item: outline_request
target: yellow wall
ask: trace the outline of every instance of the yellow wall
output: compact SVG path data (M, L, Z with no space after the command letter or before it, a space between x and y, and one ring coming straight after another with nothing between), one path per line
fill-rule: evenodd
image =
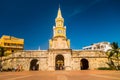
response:
M24 39L17 38L12 36L3 35L0 40L0 46L4 48L5 48L6 52L4 53L9 53L9 54L13 52L15 52L19 50L23 50L24 48Z

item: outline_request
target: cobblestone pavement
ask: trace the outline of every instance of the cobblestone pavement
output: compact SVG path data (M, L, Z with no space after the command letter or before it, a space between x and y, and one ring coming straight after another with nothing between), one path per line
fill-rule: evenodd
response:
M0 72L0 80L120 80L120 71L111 71L107 70L109 71L95 70L83 70L81 71L31 71L15 72Z

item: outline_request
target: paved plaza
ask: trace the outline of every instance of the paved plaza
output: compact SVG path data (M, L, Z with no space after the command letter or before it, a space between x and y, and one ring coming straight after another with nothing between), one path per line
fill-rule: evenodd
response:
M120 80L120 71L110 71L94 70L83 70L81 71L31 71L15 72L0 72L0 80Z

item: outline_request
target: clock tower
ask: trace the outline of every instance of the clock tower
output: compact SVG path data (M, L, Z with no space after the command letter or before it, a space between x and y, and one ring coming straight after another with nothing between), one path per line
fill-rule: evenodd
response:
M54 27L53 25L53 38L49 40L49 49L70 49L70 41L71 40L67 39L66 34L66 27L64 25L64 17L63 19L61 11L60 7L59 7L56 19L55 18L55 23L56 23Z

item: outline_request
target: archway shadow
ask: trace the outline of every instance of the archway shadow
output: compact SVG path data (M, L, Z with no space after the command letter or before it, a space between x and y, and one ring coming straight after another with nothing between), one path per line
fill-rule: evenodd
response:
M34 71L39 70L39 64L37 64L38 60L37 59L33 59L32 61L31 59L30 66L29 70L30 70Z
M55 70L64 70L64 59L63 55L60 54L56 56L55 61Z
M80 69L83 70L88 70L89 66L89 63L87 59L81 59L80 64Z

